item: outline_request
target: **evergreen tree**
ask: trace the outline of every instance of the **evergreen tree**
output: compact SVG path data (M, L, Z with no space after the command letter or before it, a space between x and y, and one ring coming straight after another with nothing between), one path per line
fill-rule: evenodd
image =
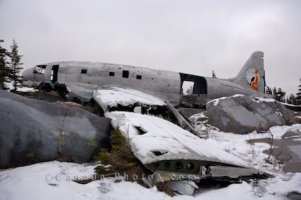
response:
M8 67L8 61L7 63L6 59L9 55L9 53L6 49L1 46L1 43L5 41L1 40L0 41L0 89L7 89L6 87L6 83L8 83L10 78L12 74L12 70Z
M275 98L276 98L277 90L277 88L275 86L272 90L272 93Z
M10 78L13 82L13 87L14 87L13 91L17 91L17 88L20 87L20 86L22 82L22 78L20 75L21 70L24 69L20 66L24 63L21 63L21 61L22 55L19 55L18 50L18 46L14 39L13 41L13 44L11 45L10 60L11 60L10 64L10 68L12 73L10 77Z
M285 102L285 95L286 93L282 91L281 87L280 89L279 87L277 91L276 89L276 93L274 95L277 101L284 102Z
M212 78L217 78L217 77L214 70L212 70Z
M297 99L301 100L301 78L300 81L300 85L298 87L298 93L296 94L297 98Z
M296 95L296 105L301 105L301 80L300 78L300 83L298 87L298 93Z
M297 100L295 95L291 94L290 95L287 99L286 102L289 104L297 105Z
M265 90L265 93L268 94L273 95L272 88L268 86L267 86Z

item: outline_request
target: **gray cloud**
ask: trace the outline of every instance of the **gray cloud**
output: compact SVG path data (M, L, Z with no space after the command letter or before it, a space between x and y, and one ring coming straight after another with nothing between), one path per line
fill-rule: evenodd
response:
M268 1L243 1L235 0L223 1L211 0L206 1L190 0L186 1L174 0L98 0L60 0L56 1L48 0L29 0L25 1L9 0L0 0L0 37L5 40L6 45L10 45L12 38L16 40L20 47L20 52L24 55L23 60L25 67L30 67L40 63L67 60L80 60L110 62L192 73L200 75L210 76L213 69L220 78L229 78L235 76L248 57L253 51L260 50L265 52L265 66L268 85L281 87L289 93L296 93L298 82L301 77L300 69L301 59L300 51L301 37L301 2L290 0L284 1L278 0Z

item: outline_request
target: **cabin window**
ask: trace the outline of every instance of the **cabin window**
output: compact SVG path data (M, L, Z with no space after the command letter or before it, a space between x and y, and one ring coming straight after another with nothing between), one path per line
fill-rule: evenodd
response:
M128 78L129 76L129 71L125 70L123 70L122 77L124 78Z
M109 72L109 76L114 76L116 74L113 72Z
M136 79L141 80L142 78L142 76L141 75L137 75L136 78Z
M175 168L178 170L182 169L183 168L183 164L180 162L176 162L175 164Z
M81 74L87 74L87 69L81 69Z
M164 163L164 167L168 169L170 166L171 165L169 161L165 161Z
M193 170L194 168L194 164L190 162L189 163L188 162L186 166L188 170Z

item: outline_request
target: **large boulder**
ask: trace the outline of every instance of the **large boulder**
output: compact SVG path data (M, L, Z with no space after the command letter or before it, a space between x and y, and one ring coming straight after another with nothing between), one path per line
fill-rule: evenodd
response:
M254 131L266 131L271 127L277 125L285 125L292 124L295 119L294 113L287 109L283 105L276 101L272 99L255 98L247 96L241 95L233 95L235 96L221 98L208 102L206 106L209 123L217 127L223 131L236 133L241 134L245 134Z
M0 168L18 166L28 164L35 162L47 161L61 158L76 162L86 162L95 155L99 147L109 147L110 119L103 118L93 114L79 107L71 104L59 103L51 103L27 98L4 91L0 90L0 150L1 154L0 159Z

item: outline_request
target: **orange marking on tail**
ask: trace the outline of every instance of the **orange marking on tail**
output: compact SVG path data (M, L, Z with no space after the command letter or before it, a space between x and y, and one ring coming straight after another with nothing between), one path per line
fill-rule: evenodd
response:
M258 71L256 68L255 74L255 78L251 83L252 90L253 89L257 91L259 91L259 86L260 76Z

